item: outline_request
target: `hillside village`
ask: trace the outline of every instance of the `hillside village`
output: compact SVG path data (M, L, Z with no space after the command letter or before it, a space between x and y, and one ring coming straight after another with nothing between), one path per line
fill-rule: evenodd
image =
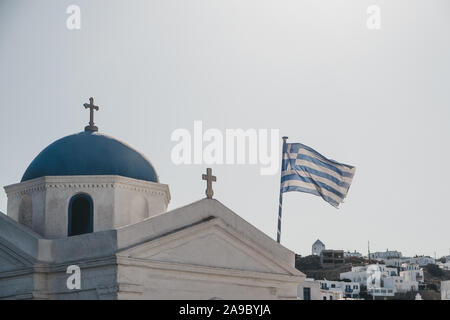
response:
M450 300L450 255L437 259L427 256L404 257L401 252L388 250L379 252L368 253L364 255L355 251L350 251L327 249L323 242L318 240L313 243L311 250L311 255L303 257L299 255L296 256L296 268L305 273L307 277L306 281L298 287L298 297L302 300L418 300Z

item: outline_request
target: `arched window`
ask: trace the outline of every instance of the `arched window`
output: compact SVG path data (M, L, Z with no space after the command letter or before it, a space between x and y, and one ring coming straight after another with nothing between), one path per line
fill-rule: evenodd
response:
M21 200L19 207L19 223L20 223L30 228L32 228L32 198L28 195L24 195Z
M68 222L68 236L73 236L93 232L93 203L92 199L89 195L85 194L79 194L72 197L69 203Z

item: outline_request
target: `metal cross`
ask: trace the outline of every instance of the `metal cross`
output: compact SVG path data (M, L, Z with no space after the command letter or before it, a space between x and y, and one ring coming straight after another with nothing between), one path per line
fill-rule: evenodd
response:
M207 184L206 195L208 199L212 199L212 198L214 194L212 187L212 182L216 182L216 176L213 176L212 174L212 170L211 168L207 168L207 172L206 174L202 174L202 180L206 180L207 182Z
M90 117L89 126L87 126L85 127L85 131L98 131L98 126L97 128L94 124L94 110L99 110L99 107L94 105L94 100L91 96L89 99L90 103L89 104L85 103L84 106L87 110L88 107L90 110Z

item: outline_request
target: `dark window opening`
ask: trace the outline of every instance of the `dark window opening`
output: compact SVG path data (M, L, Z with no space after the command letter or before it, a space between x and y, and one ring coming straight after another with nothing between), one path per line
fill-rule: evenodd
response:
M305 288L307 287L303 288L303 292L304 300L311 300L311 289L309 288Z
M69 236L73 236L93 232L93 205L91 197L85 194L80 194L75 196L70 200L69 207L68 235Z

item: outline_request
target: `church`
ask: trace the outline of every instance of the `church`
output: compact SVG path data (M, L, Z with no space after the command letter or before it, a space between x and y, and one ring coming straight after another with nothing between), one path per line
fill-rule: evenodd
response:
M173 210L167 211L171 198L168 185L161 182L155 168L145 156L125 143L110 136L102 134L94 124L94 110L99 110L91 98L84 106L90 110L90 121L83 131L57 140L42 150L26 169L20 182L4 187L7 197L7 214L0 213L0 299L255 299L297 299L297 288L306 276L295 268L295 254L250 224L213 197L212 182L216 180L209 168L203 178L207 182L206 198ZM76 288L68 285L72 267L78 268L79 284Z

